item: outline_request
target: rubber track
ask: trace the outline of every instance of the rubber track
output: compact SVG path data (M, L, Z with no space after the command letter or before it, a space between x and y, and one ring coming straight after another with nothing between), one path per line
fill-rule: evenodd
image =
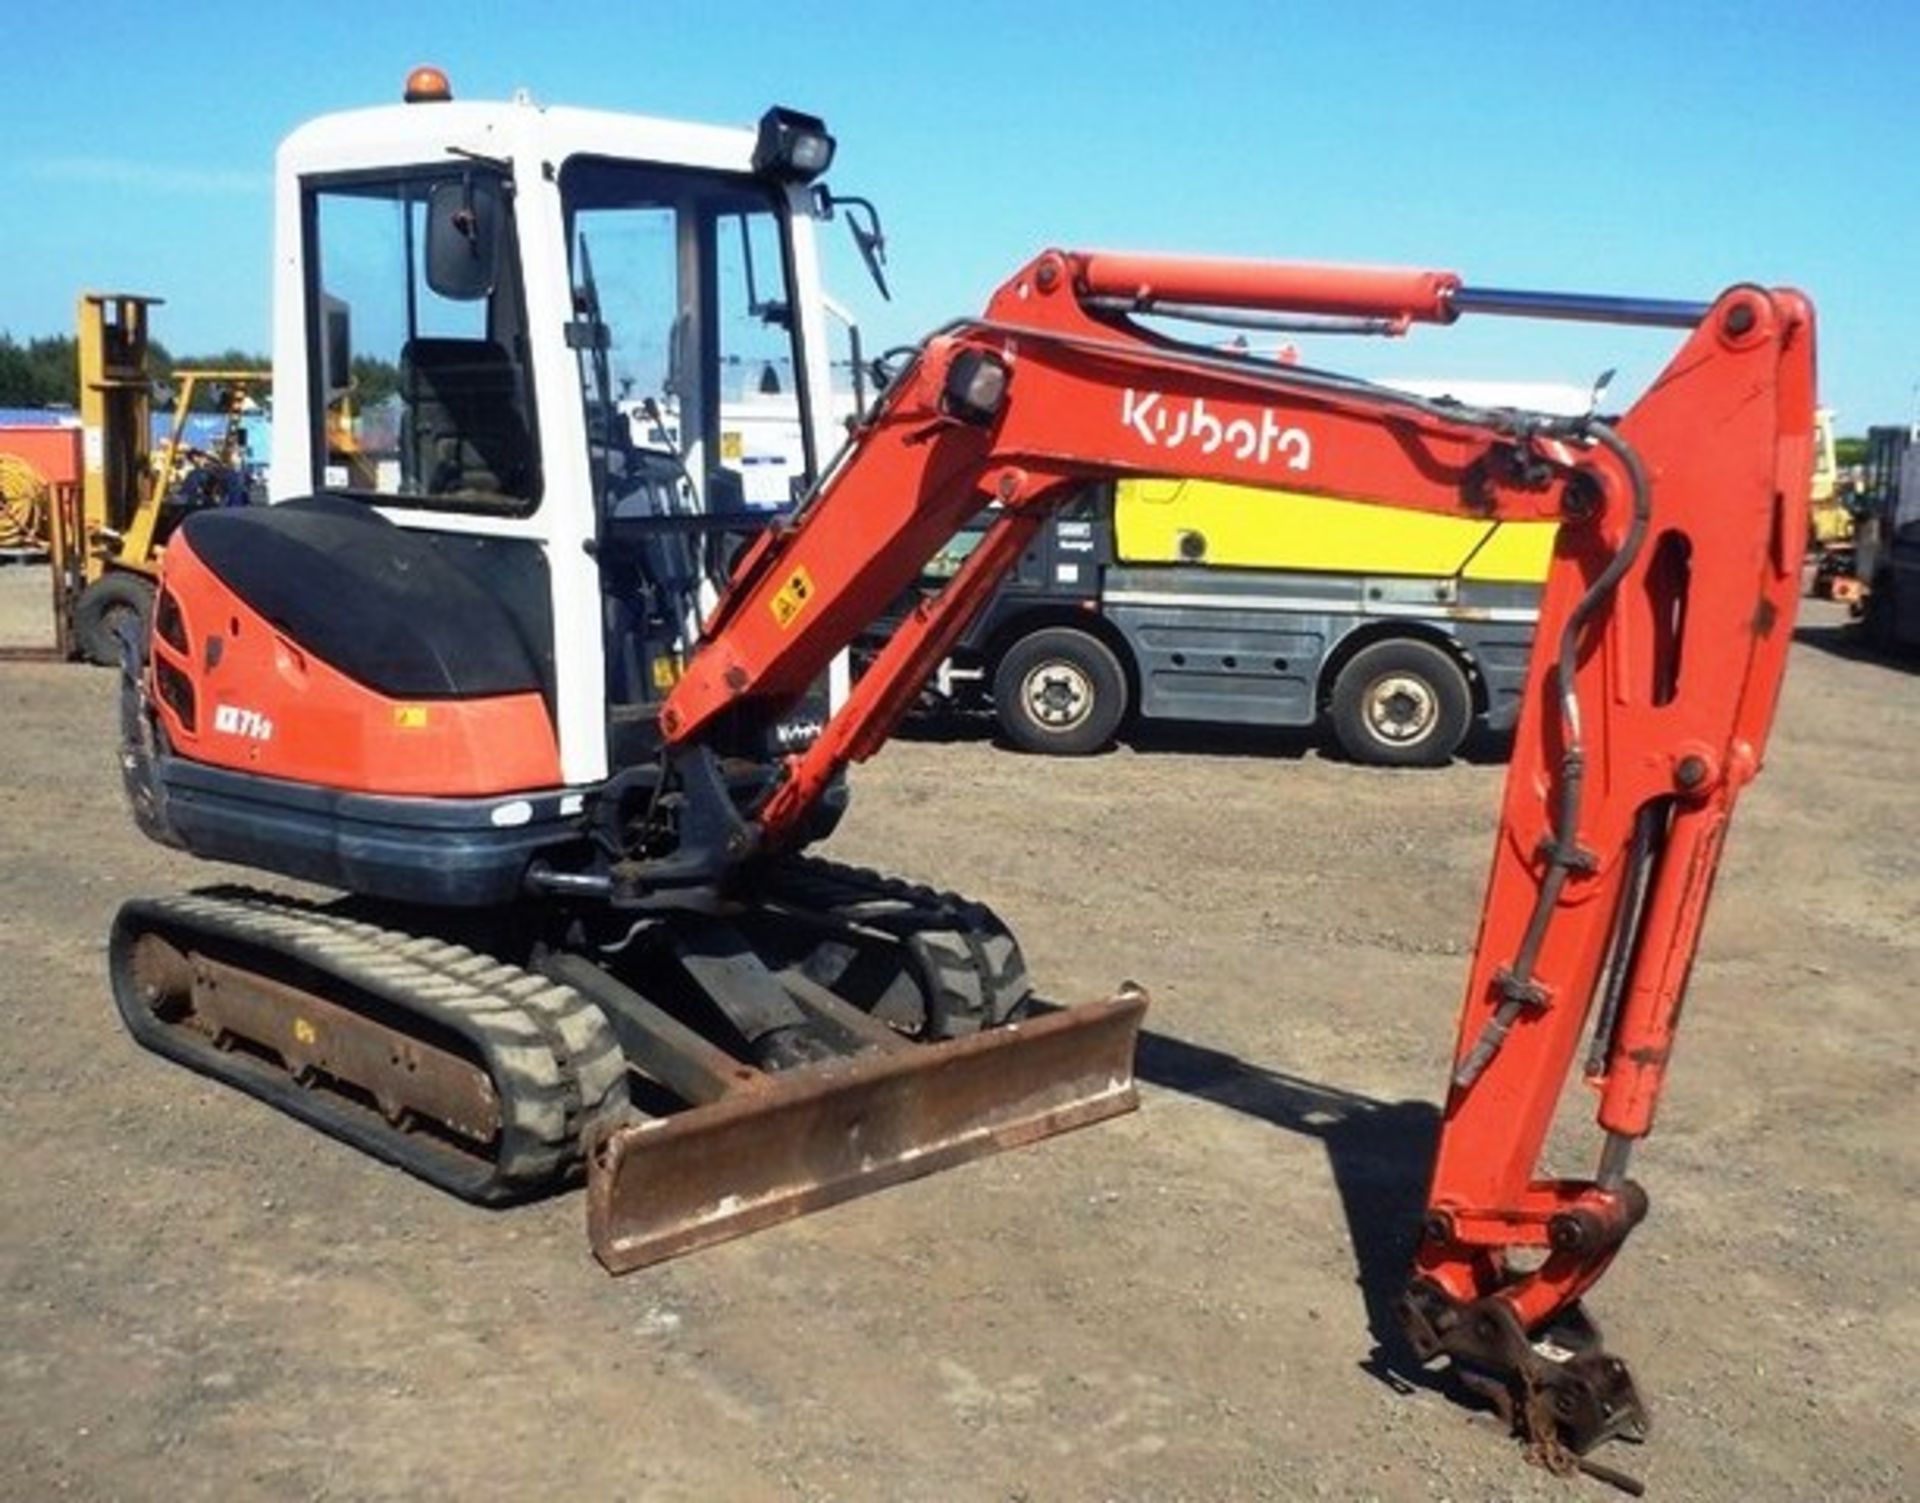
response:
M789 857L767 873L767 892L778 900L815 909L898 935L936 994L929 1008L929 1038L953 1037L1002 1024L1020 1015L1032 993L1020 945L990 907L953 892L944 892L874 871L814 856ZM877 900L904 905L904 913L854 913L847 911Z
M110 951L116 1003L127 1028L144 1047L232 1085L465 1199L486 1205L514 1202L559 1186L578 1176L585 1142L607 1123L627 1114L627 1063L598 1008L572 988L444 940L391 930L283 896L236 887L124 904L114 922ZM138 995L129 972L133 943L141 933L157 931L184 952L199 949L297 985L310 985L311 972L343 983L330 999L350 1006L356 992L422 1018L462 1040L486 1070L499 1098L502 1128L492 1163L433 1139L396 1130L376 1113L330 1092L307 1089L265 1063L220 1051L198 1033L159 1021Z

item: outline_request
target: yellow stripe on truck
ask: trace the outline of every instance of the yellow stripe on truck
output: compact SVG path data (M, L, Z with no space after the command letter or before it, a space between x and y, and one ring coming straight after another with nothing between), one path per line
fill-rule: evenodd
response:
M1461 575L1465 580L1511 583L1542 583L1549 569L1556 528L1554 523L1509 523L1496 525L1484 547L1474 555Z
M1117 484L1115 504L1115 547L1121 564L1201 563L1217 567L1379 574L1535 584L1545 579L1555 526L1550 523L1495 523L1407 512L1361 502L1205 481L1130 478ZM1194 537L1205 543L1196 557Z

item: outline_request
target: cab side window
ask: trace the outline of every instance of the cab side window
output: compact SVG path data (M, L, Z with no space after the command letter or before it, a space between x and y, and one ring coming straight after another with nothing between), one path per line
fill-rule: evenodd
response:
M315 487L391 504L522 515L539 501L540 476L510 185L496 170L468 167L403 176L359 177L317 186L309 194L309 306L317 354L311 419L321 435Z
M736 475L745 505L757 509L784 507L797 499L812 475L800 405L800 375L794 363L793 317L783 276L784 256L777 217L762 206L718 215L715 226L718 354L720 362L720 466Z

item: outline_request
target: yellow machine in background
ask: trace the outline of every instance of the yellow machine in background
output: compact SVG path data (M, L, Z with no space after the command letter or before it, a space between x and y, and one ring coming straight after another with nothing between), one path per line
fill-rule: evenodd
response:
M1816 596L1846 599L1856 598L1858 589L1855 571L1856 519L1840 484L1832 409L1821 408L1816 411L1814 464L1809 507L1809 557L1814 566L1812 591Z
M201 368L176 370L172 373L174 414L171 432L156 453L151 437L155 377L150 358L149 309L162 300L141 295L86 293L79 300L77 325L83 455L78 519L55 518L52 553L69 561L59 634L82 658L105 665L119 662L119 631L123 623L144 623L151 609L160 550L168 533L187 509L243 500L246 464L240 419L251 393L270 381L266 372ZM227 421L221 443L211 451L191 447L184 436L197 394L216 385ZM78 537L65 535L77 519Z

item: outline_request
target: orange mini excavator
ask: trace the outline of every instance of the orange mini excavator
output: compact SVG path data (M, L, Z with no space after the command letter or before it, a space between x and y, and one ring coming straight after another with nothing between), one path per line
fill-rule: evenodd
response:
M1276 485L1431 513L1558 522L1405 1321L1420 1355L1452 1358L1558 1466L1646 1422L1627 1368L1604 1349L1580 1302L1648 1209L1628 1156L1650 1129L1732 804L1759 767L1792 632L1812 453L1815 323L1802 295L1742 284L1703 304L1475 289L1453 274L1046 251L1011 276L985 310L912 348L828 462L829 357L813 230L840 214L875 265L881 242L871 208L820 183L834 145L818 119L775 109L751 132L513 104L456 104L425 74L406 105L326 118L296 133L279 156L275 506L196 515L169 546L150 638L128 657L125 778L142 829L190 852L343 890L334 903L228 888L125 905L110 945L118 1008L138 1040L475 1201L507 1201L584 1175L595 1253L621 1271L913 1175L1128 1109L1143 994L1034 1014L1017 944L984 906L804 854L841 814L847 765L870 756L1050 511L1085 487L1133 473ZM1183 322L1392 332L1481 314L1670 326L1682 345L1646 394L1618 420L1472 408L1179 337ZM964 523L991 514L983 542L848 686L835 660ZM1602 1136L1591 1177L1545 1177L1540 1156L1569 1072L1582 1056ZM795 440L790 513L756 512L748 417L783 401Z

